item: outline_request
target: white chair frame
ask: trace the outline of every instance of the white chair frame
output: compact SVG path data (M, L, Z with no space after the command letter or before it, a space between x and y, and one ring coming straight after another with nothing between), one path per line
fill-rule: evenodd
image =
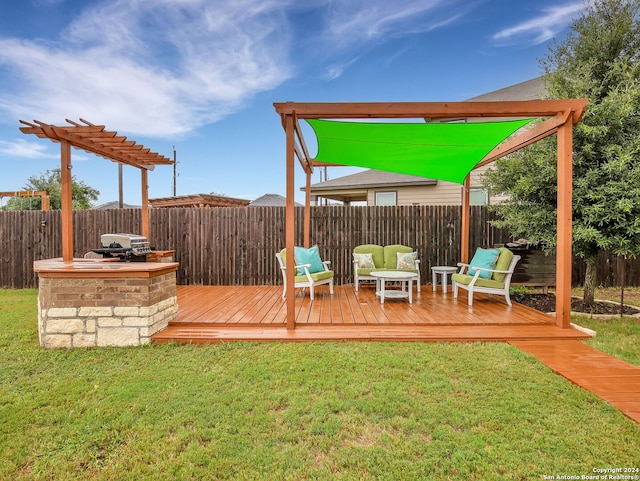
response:
M311 302L314 300L314 287L329 284L330 295L333 295L334 278L323 279L318 281L314 281L308 269L311 264L304 264L293 267L297 270L301 268L304 269L304 274L307 278L307 280L302 282L294 282L294 288L309 288ZM283 279L283 291L282 298L286 297L287 284L286 279L286 268L279 251L276 255L281 271ZM329 271L330 261L322 261L323 266L325 271Z
M468 305L473 306L473 296L474 292L480 292L489 294L489 296L495 294L504 296L508 306L512 305L509 292L511 279L517 263L522 257L518 255L514 255L507 271L474 267L475 274L469 284L461 284L452 280L454 299L457 299L459 287L468 291ZM487 271L491 274L496 273L502 273L506 274L503 288L497 288L478 286L475 285L479 277L481 271ZM458 263L460 270L457 274L464 274L470 264Z

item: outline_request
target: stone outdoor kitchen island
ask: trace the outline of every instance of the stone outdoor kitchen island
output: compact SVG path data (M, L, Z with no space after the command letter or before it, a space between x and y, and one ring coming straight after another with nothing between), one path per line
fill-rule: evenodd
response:
M150 343L151 336L168 325L169 321L176 317L178 309L176 293L176 271L179 263L169 262L115 262L111 259L75 259L69 263L59 259L49 259L34 262L34 271L39 275L38 322L40 346L48 348L61 348L107 346L134 346Z

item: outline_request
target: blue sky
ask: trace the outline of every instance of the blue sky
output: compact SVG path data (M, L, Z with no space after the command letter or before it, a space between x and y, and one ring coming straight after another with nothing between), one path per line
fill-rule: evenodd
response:
M217 192L251 200L267 193L285 194L284 133L272 103L288 101L460 101L541 75L539 63L554 40L563 40L569 24L586 8L583 0L254 0L25 0L0 2L0 162L3 167L0 191L20 190L30 177L60 166L58 144L19 132L19 119L59 124L81 118L114 130L172 159L175 145L178 160L177 195ZM100 191L99 203L118 200L117 164L84 152L72 150L73 176ZM172 196L173 167L159 166L149 174L149 194L151 198ZM124 166L124 202L140 205L139 170ZM331 168L329 179L355 172L346 168ZM301 169L296 175L296 190L305 184ZM314 173L313 182L319 182L319 173Z

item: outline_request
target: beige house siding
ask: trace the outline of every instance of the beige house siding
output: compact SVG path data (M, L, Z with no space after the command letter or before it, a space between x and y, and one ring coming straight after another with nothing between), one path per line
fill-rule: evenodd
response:
M443 181L438 181L436 185L426 186L393 187L387 188L382 187L368 190L367 197L367 204L371 206L375 205L375 196L376 192L397 192L397 205L461 205L461 186L457 184Z

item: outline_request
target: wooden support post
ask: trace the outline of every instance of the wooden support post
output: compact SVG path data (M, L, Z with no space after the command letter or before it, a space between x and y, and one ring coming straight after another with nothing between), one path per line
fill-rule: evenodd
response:
M60 142L61 148L61 223L62 256L64 262L73 262L73 211L72 200L71 147L68 141L63 140Z
M50 209L50 195L46 194L41 195L41 210L45 211L49 211Z
M305 203L304 212L304 247L309 249L310 245L310 201L311 175L312 173L309 169L306 173Z
M465 179L462 190L462 206L461 229L461 263L469 263L469 247L470 225L470 173Z
M286 306L287 330L295 330L295 291L294 287L295 265L294 249L295 241L295 217L294 196L295 192L294 183L294 178L295 156L294 152L295 144L293 114L285 115L284 123L286 138L286 194L285 221L286 271Z
M142 201L141 214L141 234L146 237L148 242L152 242L149 237L150 232L149 225L149 212L148 189L148 173L147 169L141 168L141 192L142 196L141 203Z
M556 326L563 328L570 328L571 296L572 239L572 119L570 118L558 129L557 141L558 149L557 210L557 241L556 264Z

